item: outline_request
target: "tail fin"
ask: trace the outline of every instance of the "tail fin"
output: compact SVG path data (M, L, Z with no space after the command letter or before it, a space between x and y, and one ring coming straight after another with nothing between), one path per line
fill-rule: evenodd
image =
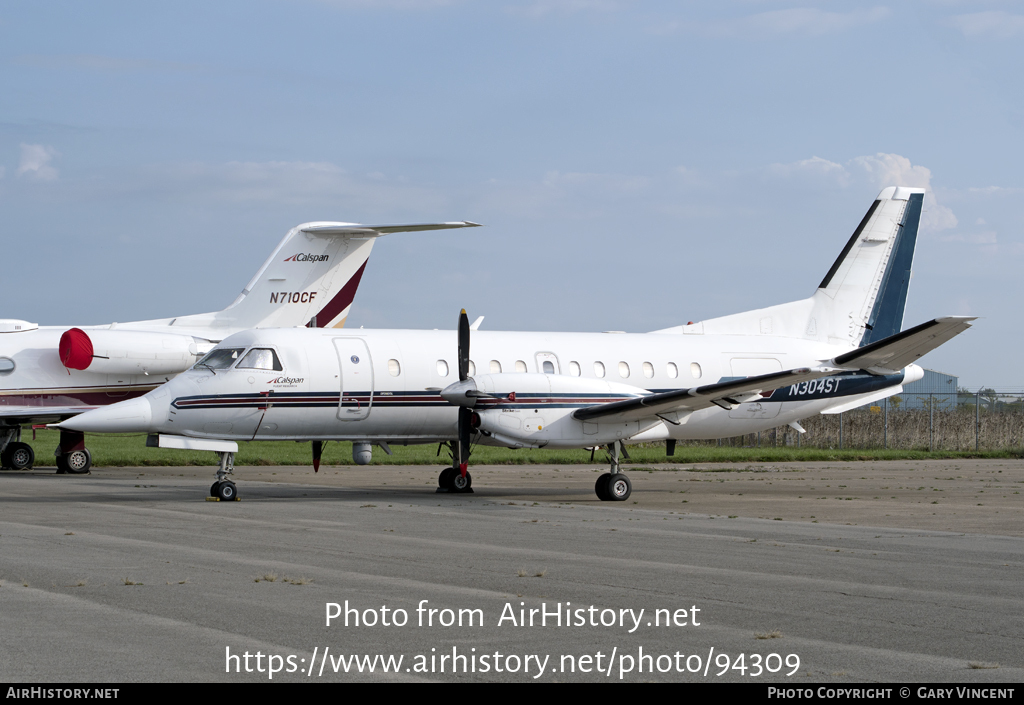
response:
M315 222L299 225L288 233L232 304L221 311L153 321L142 321L120 327L168 325L194 332L206 331L218 338L236 330L263 327L342 327L347 317L375 239L387 233L470 227L478 225L467 221L431 224L393 225L366 225L331 222Z
M869 344L901 331L923 202L924 189L889 186L879 194L813 295L807 299L659 331L665 333L768 335L799 338L855 347Z

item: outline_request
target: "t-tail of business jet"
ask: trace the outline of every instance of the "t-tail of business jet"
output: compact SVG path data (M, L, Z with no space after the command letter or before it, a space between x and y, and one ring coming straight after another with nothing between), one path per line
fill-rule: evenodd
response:
M99 326L43 327L21 320L0 320L0 466L17 469L31 467L35 459L30 446L19 441L22 424L58 421L87 410L143 394L191 366L225 337L244 329L299 326L343 328L376 238L391 233L469 227L475 223L457 222L398 225L369 225L335 222L310 222L291 229L233 303L223 310L210 313ZM87 472L91 460L81 434L64 433L57 454L58 470Z
M61 427L92 432L148 432L160 447L205 448L222 454L213 494L223 499L235 498L235 485L229 480L236 441L253 439L312 440L315 465L324 440L352 440L357 462L367 462L372 445L449 442L454 463L439 475L440 488L458 492L472 488L467 463L473 443L523 448L608 447L612 470L599 478L594 490L602 500L625 500L631 492L630 480L618 467L624 443L664 440L671 449L677 440L731 437L789 424L819 413L834 413L901 392L904 383L921 377L920 357L967 329L974 318L943 317L901 330L923 199L921 189L887 188L876 199L813 294L803 300L644 334L552 333L473 331L463 310L456 337L450 331L362 330L343 333L306 329L245 331L226 339L191 370L147 396L67 420Z

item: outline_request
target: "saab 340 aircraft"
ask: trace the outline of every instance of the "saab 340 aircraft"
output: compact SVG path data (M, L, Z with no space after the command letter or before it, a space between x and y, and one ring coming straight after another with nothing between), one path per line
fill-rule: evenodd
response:
M803 300L643 334L473 331L463 310L457 336L448 331L393 330L269 329L245 331L226 338L189 371L141 397L83 414L58 425L79 432L147 432L150 445L213 450L222 457L211 495L227 501L238 495L230 476L238 440L267 439L312 441L315 469L325 440L352 440L356 462L368 462L373 444L450 443L454 464L440 473L439 486L452 492L470 491L472 479L466 464L472 443L522 448L578 448L608 446L612 469L598 479L595 489L601 500L626 500L632 488L618 461L624 443L665 440L671 450L676 440L730 437L788 424L800 431L799 420L820 413L837 413L901 392L903 383L922 378L916 359L970 327L973 317L938 318L901 332L924 193L922 189L889 187L880 193L811 297Z
M476 224L465 222L406 225L366 225L336 222L310 222L291 229L235 301L225 309L211 313L100 326L42 326L22 320L0 319L0 467L16 469L30 468L34 461L33 447L20 441L22 424L55 422L97 407L144 394L188 368L226 337L241 330L265 327L313 326L341 328L348 314L375 239L387 233L468 227ZM85 473L92 459L80 432L63 431L56 453L58 472Z

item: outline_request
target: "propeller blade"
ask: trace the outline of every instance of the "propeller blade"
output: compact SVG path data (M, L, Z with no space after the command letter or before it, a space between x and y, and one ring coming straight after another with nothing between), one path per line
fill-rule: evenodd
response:
M469 375L470 343L470 326L465 309L462 309L459 319L458 332L458 364L459 380L464 381L468 379Z
M322 455L323 441L312 441L312 453L314 472L318 472Z

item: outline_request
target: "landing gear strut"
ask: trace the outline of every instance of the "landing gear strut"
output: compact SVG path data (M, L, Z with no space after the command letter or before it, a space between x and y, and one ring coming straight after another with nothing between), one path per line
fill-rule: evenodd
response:
M210 491L210 496L220 501L234 501L238 500L236 484L228 479L228 476L233 473L234 461L234 453L222 451L216 452L220 458L220 463L216 475L217 480L212 485Z
M616 441L608 445L611 468L611 472L603 474L599 477L595 485L595 491L599 499L603 501L625 501L631 494L631 483L627 475L620 470L619 459L620 450L624 451L621 441Z
M467 471L464 476L459 466L458 457L458 442L451 442L450 445L453 456L453 467L444 468L439 475L437 492L460 493L473 493L471 474Z
M84 433L62 430L59 444L54 454L58 474L87 474L91 467L91 455L84 443Z

